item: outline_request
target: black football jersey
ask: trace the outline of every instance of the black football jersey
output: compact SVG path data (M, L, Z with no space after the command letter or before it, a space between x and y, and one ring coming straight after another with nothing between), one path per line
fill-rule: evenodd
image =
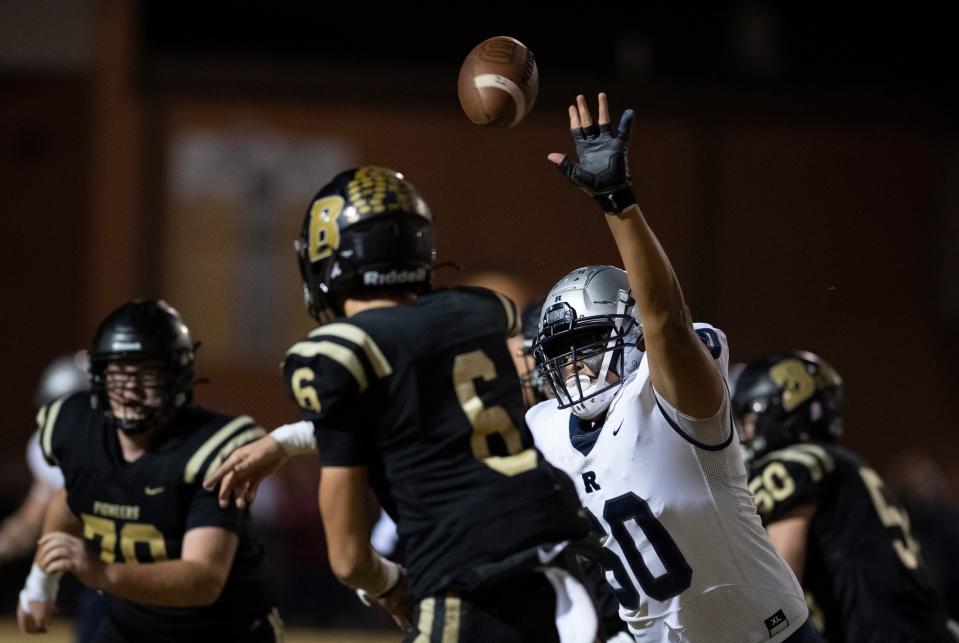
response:
M521 386L506 346L506 337L519 331L519 319L511 300L482 288L459 288L429 292L408 303L370 310L319 327L290 349L282 367L285 379L305 418L313 420L322 466L368 466L372 486L383 506L396 519L414 592L418 599L447 588L469 589L480 584L503 561L537 546L586 535L588 529L569 479L546 462L534 446L525 421Z
M257 618L275 605L273 578L262 548L251 534L248 512L234 508L220 509L215 494L202 489L204 475L218 466L232 450L265 434L249 416L231 417L196 406L184 406L163 429L155 444L134 462L123 460L116 429L91 407L89 393L79 393L51 402L38 412L38 439L46 459L63 470L69 508L83 521L83 539L108 563L148 563L180 558L184 533L196 527L219 527L238 534L240 543L223 593L212 606L189 608L169 608L140 604L104 594L109 614L120 626L143 633L142 641L150 631L158 636L202 631L223 632L225 627L236 627L238 617Z
M946 618L928 581L917 542L910 531L909 516L884 485L878 474L851 452L834 444L796 444L762 457L751 465L749 485L764 525L780 520L796 507L814 503L816 508L809 527L803 583L811 616L831 643L850 641L906 642L951 640L944 630Z

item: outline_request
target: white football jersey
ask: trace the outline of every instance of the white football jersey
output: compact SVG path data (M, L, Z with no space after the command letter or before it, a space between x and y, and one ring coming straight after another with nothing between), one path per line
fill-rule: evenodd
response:
M589 433L580 428L587 424L550 400L531 408L526 416L536 444L550 463L566 472L572 479L606 550L605 575L620 603L620 614L638 641L745 642L782 641L805 623L808 613L800 584L767 538L747 486L747 476L730 414L728 397L715 417L699 421L679 413L655 393L649 378L648 361L644 356L637 371L626 379L610 405L602 427ZM717 369L726 377L728 350L724 334L708 325L696 324L697 331L715 358Z

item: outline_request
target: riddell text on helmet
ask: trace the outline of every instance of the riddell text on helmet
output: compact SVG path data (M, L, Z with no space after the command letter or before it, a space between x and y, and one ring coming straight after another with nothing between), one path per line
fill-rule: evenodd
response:
M364 273L363 280L364 285L369 286L376 286L400 284L423 282L427 277L427 272L425 268L421 268L414 270L395 270L383 273L370 271Z

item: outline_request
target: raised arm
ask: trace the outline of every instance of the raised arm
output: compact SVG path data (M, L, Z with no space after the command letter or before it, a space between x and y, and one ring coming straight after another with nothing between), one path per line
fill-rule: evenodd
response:
M606 94L598 95L598 121L594 121L583 95L577 96L576 105L569 107L570 126L579 159L574 162L564 154L552 153L548 157L575 185L595 198L603 210L625 268L642 324L651 380L658 394L681 413L698 418L711 417L720 409L726 390L709 353L696 334L678 280L666 255L636 202L631 186L626 147L634 117L632 110L625 110L616 131L612 130Z
M376 553L370 543L370 527L366 503L368 492L366 467L322 467L318 499L327 543L330 566L340 582L377 600L381 606L389 612L401 629L407 630L412 624L413 604L403 568Z

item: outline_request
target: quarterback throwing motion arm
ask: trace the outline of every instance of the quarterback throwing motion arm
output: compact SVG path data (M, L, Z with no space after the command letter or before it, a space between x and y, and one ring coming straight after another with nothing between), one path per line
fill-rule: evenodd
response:
M684 414L697 418L710 418L720 409L725 394L723 382L708 352L696 333L678 281L668 259L638 205L632 190L627 158L627 145L634 116L632 109L624 112L617 131L612 131L606 94L601 92L598 96L598 121L594 122L584 95L577 96L576 105L569 107L570 126L579 158L575 163L564 154L551 153L548 157L577 187L594 197L607 215L606 219L620 253L642 324L652 383L658 394L674 408Z
M374 598L394 619L401 628L408 629L411 609L403 603L406 592L406 583L401 567L377 554L369 544L370 526L366 517L367 476L366 467L332 467L324 470L318 499L324 523L328 529L329 558L334 572L343 583L358 590L364 602ZM219 485L219 504L226 508L233 500L241 508L253 502L260 483L269 475L280 469L294 456L318 453L311 420L281 426L257 441L237 449L203 483L211 491Z

